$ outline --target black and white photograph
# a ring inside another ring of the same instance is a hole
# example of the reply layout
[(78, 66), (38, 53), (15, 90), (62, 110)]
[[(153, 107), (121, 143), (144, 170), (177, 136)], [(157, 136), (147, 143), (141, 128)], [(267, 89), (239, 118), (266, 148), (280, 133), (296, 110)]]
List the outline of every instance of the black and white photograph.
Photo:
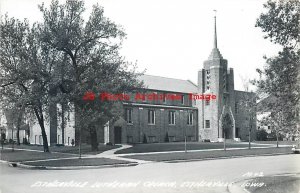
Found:
[(222, 193), (300, 193), (300, 1), (296, 0), (0, 0), (0, 193)]

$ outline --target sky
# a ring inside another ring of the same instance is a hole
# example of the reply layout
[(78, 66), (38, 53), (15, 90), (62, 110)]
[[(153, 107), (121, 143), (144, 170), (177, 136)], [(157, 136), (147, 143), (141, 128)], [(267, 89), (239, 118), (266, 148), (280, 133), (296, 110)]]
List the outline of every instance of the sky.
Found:
[[(255, 69), (262, 68), (265, 64), (264, 55), (271, 57), (277, 54), (280, 49), (280, 47), (263, 38), (264, 34), (260, 28), (255, 27), (256, 20), (262, 12), (266, 11), (263, 7), (264, 0), (85, 0), (86, 9), (85, 18), (87, 19), (93, 4), (99, 3), (104, 9), (104, 15), (123, 27), (127, 35), (120, 52), (126, 59), (126, 60), (137, 64), (139, 71), (146, 70), (146, 74), (180, 79), (189, 80), (197, 84), (197, 75), (199, 70), (203, 68), (203, 63), (208, 57), (213, 47), (214, 25), (214, 10), (217, 10), (217, 25), (218, 47), (223, 57), (228, 60), (228, 66), (234, 69), (235, 90), (245, 90), (243, 82), (259, 77)], [(31, 23), (42, 20), (42, 15), (38, 9), (37, 5), (45, 1), (45, 5), (49, 5), (51, 1), (47, 0), (0, 0), (0, 14), (7, 14), (11, 17), (15, 17), (19, 19), (28, 18)]]

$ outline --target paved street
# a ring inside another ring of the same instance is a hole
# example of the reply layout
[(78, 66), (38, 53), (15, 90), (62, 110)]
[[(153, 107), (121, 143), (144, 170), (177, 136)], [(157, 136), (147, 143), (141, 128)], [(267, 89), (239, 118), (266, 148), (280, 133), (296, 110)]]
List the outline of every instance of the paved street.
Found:
[[(104, 169), (70, 170), (31, 170), (9, 167), (5, 164), (1, 163), (1, 169), (0, 182), (2, 193), (43, 193), (47, 192), (64, 193), (86, 193), (101, 192), (105, 193), (116, 192), (131, 192), (143, 193), (150, 192), (203, 192), (207, 193), (214, 192), (227, 192), (226, 183), (229, 183), (244, 179), (249, 178), (249, 173), (263, 175), (269, 175), (285, 173), (300, 173), (300, 155), (293, 154), (289, 155), (239, 158), (203, 161), (176, 163), (159, 163), (155, 162), (143, 164), (133, 167), (110, 168)], [(209, 182), (215, 183), (215, 185), (209, 184)], [(73, 186), (73, 188), (67, 187), (68, 186)]]

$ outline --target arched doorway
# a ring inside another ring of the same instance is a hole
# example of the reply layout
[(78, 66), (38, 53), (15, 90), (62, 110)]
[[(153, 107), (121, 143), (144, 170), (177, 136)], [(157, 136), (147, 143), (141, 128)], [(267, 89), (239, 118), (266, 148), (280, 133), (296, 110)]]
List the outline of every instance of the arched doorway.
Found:
[(232, 126), (232, 121), (229, 114), (227, 114), (223, 117), (222, 122), (223, 136), (224, 138), (224, 132), (225, 134), (225, 138), (228, 139), (232, 139), (233, 137), (232, 128), (233, 124)]

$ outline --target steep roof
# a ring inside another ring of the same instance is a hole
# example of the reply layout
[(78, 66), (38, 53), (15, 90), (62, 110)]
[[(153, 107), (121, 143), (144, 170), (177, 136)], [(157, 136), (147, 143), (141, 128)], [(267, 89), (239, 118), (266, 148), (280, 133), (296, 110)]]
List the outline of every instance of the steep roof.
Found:
[(209, 57), (209, 60), (218, 59), (223, 59), (223, 58), (218, 48), (213, 48), (213, 51), (212, 49), (211, 53)]
[(158, 90), (165, 91), (177, 92), (186, 93), (196, 93), (198, 92), (197, 87), (195, 84), (188, 80), (184, 80), (171, 78), (157, 76), (149, 75), (143, 75), (138, 78), (143, 81), (145, 85), (148, 89)]
[(272, 106), (276, 100), (277, 100), (275, 96), (271, 95), (270, 95), (266, 97), (265, 98), (258, 102), (257, 107), (257, 111), (260, 112), (266, 112), (271, 111), (269, 110), (273, 107)]

